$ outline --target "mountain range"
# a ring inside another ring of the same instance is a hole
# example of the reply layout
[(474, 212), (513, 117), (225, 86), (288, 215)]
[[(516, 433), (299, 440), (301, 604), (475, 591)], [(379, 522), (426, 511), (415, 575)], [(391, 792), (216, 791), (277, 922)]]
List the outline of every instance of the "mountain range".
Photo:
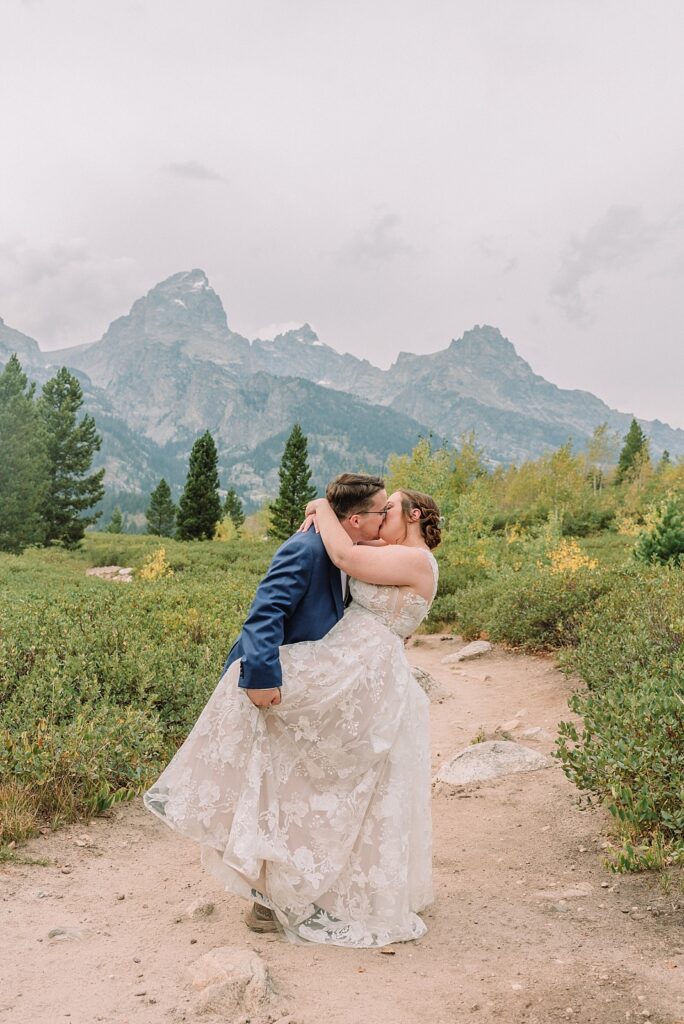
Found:
[[(201, 269), (174, 274), (134, 303), (129, 313), (116, 319), (98, 342), (45, 352), (35, 340), (0, 322), (0, 366), (16, 351), (27, 374), (41, 384), (64, 364), (78, 376), (84, 392), (84, 407), (93, 414), (104, 441), (99, 461), (106, 466), (107, 507), (127, 496), (129, 509), (144, 509), (149, 492), (163, 474), (177, 492), (184, 480), (190, 446), (208, 428), (217, 442), (222, 485), (235, 487), (250, 508), (277, 491), (277, 469), (286, 437), (297, 420), (309, 439), (310, 462), (317, 487), (345, 468), (382, 472), (389, 454), (409, 452), (420, 436), (431, 432), (437, 443), (455, 440), (471, 429), (492, 464), (521, 462), (572, 440), (580, 448), (603, 421), (622, 436), (628, 429), (632, 414), (615, 411), (588, 391), (561, 389), (537, 375), (496, 327), (476, 326), (440, 352), (423, 355), (402, 352), (388, 371), (322, 343), (308, 323), (270, 340), (250, 340), (231, 330), (222, 303)], [(656, 458), (667, 448), (672, 456), (684, 455), (684, 431), (660, 422), (640, 420)]]

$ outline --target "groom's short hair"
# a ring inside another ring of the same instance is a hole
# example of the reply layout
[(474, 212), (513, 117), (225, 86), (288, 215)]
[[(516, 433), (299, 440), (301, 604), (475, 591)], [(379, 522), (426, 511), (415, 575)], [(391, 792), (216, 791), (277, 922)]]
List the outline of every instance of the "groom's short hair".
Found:
[(339, 519), (343, 519), (355, 513), (368, 511), (375, 495), (386, 487), (382, 477), (362, 474), (343, 473), (332, 480), (328, 485), (326, 491), (326, 497)]

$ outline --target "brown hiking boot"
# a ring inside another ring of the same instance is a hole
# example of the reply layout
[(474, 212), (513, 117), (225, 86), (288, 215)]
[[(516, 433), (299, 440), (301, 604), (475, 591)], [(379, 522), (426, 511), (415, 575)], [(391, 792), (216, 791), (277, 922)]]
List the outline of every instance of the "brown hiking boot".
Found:
[(245, 916), (245, 922), (250, 930), (259, 933), (277, 932), (278, 928), (271, 910), (255, 902)]

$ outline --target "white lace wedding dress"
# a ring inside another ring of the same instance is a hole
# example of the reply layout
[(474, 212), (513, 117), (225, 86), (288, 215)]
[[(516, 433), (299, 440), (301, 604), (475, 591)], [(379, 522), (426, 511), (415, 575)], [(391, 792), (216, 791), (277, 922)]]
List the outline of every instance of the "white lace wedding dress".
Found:
[[(408, 666), (403, 641), (424, 619), (431, 603), (407, 588), (373, 585), (351, 579), (352, 602), (337, 625), (321, 640), (283, 646), (280, 650), (283, 673), (282, 704), (258, 710), (238, 686), (239, 661), (224, 674), (183, 745), (144, 797), (145, 806), (172, 828), (201, 844), (201, 862), (229, 890), (270, 907), (288, 939), (366, 948), (421, 937), (427, 928), (416, 913), (432, 901), (429, 716), (427, 699)], [(426, 552), (432, 563), (436, 590), (437, 562)]]

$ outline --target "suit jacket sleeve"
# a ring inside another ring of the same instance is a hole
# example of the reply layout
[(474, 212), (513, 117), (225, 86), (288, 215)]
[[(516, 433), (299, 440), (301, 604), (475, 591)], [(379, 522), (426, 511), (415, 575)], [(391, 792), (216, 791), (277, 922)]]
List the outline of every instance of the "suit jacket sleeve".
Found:
[(241, 634), (242, 656), (239, 683), (240, 687), (258, 689), (282, 686), (282, 673), (279, 658), (279, 648), (284, 642), (285, 624), (296, 608), (310, 584), (314, 552), (309, 544), (290, 543), (283, 546), (276, 554), (264, 578), (260, 583)]

